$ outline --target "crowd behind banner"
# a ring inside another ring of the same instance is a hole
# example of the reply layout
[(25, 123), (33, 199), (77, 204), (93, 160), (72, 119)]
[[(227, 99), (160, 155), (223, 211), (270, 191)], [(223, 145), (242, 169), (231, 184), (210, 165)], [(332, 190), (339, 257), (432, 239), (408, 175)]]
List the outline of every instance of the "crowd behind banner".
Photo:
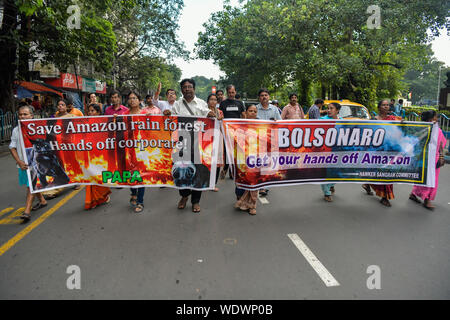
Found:
[[(235, 122), (239, 119), (252, 119), (242, 121), (244, 127), (253, 121), (263, 120), (267, 123), (280, 120), (320, 119), (323, 124), (332, 125), (334, 120), (338, 126), (340, 103), (332, 103), (328, 105), (327, 115), (321, 117), (321, 112), (324, 101), (318, 98), (305, 115), (297, 102), (298, 96), (293, 92), (289, 97), (290, 102), (282, 109), (271, 103), (269, 90), (262, 88), (258, 93), (259, 104), (245, 106), (241, 100), (236, 98), (236, 89), (232, 84), (226, 87), (226, 100), (222, 90), (218, 90), (216, 94), (210, 94), (205, 101), (195, 96), (195, 81), (191, 79), (183, 79), (180, 84), (182, 96), (178, 101), (175, 89), (166, 89), (166, 101), (160, 101), (161, 83), (155, 95), (147, 95), (143, 100), (138, 93), (133, 91), (127, 95), (127, 106), (121, 105), (121, 94), (114, 90), (110, 95), (110, 105), (101, 105), (96, 101), (95, 94), (88, 95), (91, 100), (84, 114), (73, 106), (73, 102), (62, 99), (58, 100), (57, 110), (51, 123), (67, 123), (78, 121), (76, 117), (109, 115), (113, 117), (103, 117), (115, 123), (134, 121), (129, 119), (150, 117), (159, 118), (160, 126), (164, 125), (164, 118), (175, 116), (182, 123), (189, 119), (193, 118), (199, 121), (211, 119), (211, 123), (224, 122)], [(203, 190), (212, 189), (219, 193), (218, 187), (214, 187), (220, 176), (223, 180), (227, 173), (236, 180), (235, 192), (237, 200), (235, 208), (245, 211), (252, 215), (256, 214), (257, 197), (266, 197), (269, 191), (264, 183), (249, 187), (242, 183), (242, 173), (233, 158), (236, 152), (231, 143), (223, 144), (223, 137), (214, 139), (216, 146), (196, 144), (192, 149), (210, 150), (204, 168), (200, 169), (184, 161), (180, 161), (175, 169), (171, 168), (172, 178), (182, 181), (187, 177), (191, 178), (203, 170), (210, 182), (206, 185), (198, 187), (193, 184), (182, 184), (179, 188), (180, 199), (176, 207), (181, 210), (185, 208), (190, 197), (193, 212), (197, 213), (201, 212), (200, 203)], [(17, 126), (13, 132), (10, 146), (11, 154), (17, 163), (20, 185), (27, 186), (27, 197), (25, 211), (21, 217), (25, 223), (31, 219), (31, 212), (46, 206), (48, 200), (57, 197), (70, 181), (69, 177), (54, 172), (60, 163), (46, 151), (46, 146), (40, 142), (25, 150), (23, 138)], [(441, 130), (435, 125), (435, 153), (428, 157), (433, 160), (432, 170), (434, 174), (432, 183), (414, 186), (409, 198), (430, 210), (434, 208), (431, 202), (435, 197), (439, 182), (440, 167), (444, 164), (443, 151), (446, 141)], [(111, 190), (108, 186), (92, 184), (86, 187), (85, 209), (91, 209), (110, 202)], [(381, 204), (389, 207), (394, 196), (393, 184), (363, 184), (362, 187), (367, 194), (372, 195), (374, 191), (379, 198)], [(31, 174), (33, 169), (37, 177), (41, 172), (42, 180), (51, 170), (63, 183), (53, 183), (53, 189), (40, 193), (30, 193), (35, 181)], [(131, 189), (129, 202), (133, 212), (144, 213), (144, 201), (145, 187), (137, 184)], [(375, 119), (388, 124), (398, 120), (391, 114), (389, 100), (381, 100), (378, 105), (379, 112)], [(324, 200), (328, 202), (333, 201), (333, 195), (336, 191), (334, 183), (336, 179), (332, 179), (331, 183), (321, 182)], [(33, 118), (33, 108), (23, 104), (19, 110), (19, 119), (24, 120), (22, 124)], [(422, 121), (432, 123), (437, 122), (437, 114), (433, 111), (422, 112)], [(38, 163), (46, 163), (46, 169), (36, 167), (30, 168), (31, 156)], [(227, 153), (229, 162), (215, 164), (214, 158), (224, 158)], [(176, 149), (172, 152), (182, 156), (183, 150)], [(123, 133), (133, 135), (133, 129)], [(31, 149), (35, 150), (33, 157), (29, 153)], [(119, 172), (123, 175), (123, 168), (117, 168)], [(70, 122), (63, 118), (73, 118)], [(423, 151), (425, 156), (426, 151), (424, 146)], [(131, 158), (125, 155), (124, 159)], [(33, 204), (36, 197), (37, 203)], [(320, 120), (316, 126), (320, 126)]]

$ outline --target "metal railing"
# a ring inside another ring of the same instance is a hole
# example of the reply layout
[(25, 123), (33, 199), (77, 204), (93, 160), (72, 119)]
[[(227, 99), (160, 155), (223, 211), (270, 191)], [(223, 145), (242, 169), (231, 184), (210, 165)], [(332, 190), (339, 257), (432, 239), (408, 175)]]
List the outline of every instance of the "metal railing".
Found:
[(420, 116), (416, 113), (414, 112), (412, 112), (406, 115), (405, 120), (410, 121), (419, 121), (421, 120)]
[(17, 124), (17, 118), (18, 120), (17, 112), (12, 113), (14, 112), (7, 111), (5, 114), (2, 109), (1, 111), (0, 109), (0, 142), (3, 143), (10, 140), (12, 132), (14, 128)]
[[(14, 127), (16, 127), (18, 123), (18, 113), (9, 111), (5, 112), (0, 109), (0, 143), (4, 143), (10, 140)], [(47, 112), (43, 111), (38, 111), (34, 113), (34, 118), (48, 118), (51, 116)]]

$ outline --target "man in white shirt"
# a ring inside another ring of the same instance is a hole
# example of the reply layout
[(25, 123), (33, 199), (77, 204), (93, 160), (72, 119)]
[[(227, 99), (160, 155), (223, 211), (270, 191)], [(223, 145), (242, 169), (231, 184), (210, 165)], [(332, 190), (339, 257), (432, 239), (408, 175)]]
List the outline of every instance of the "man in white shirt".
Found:
[[(185, 116), (215, 117), (215, 113), (209, 109), (207, 104), (204, 100), (200, 99), (195, 96), (195, 81), (192, 79), (183, 79), (180, 84), (183, 97), (174, 103), (171, 111), (167, 110), (163, 111), (163, 115), (170, 116), (171, 114)], [(191, 195), (192, 210), (195, 214), (200, 212), (200, 207), (199, 203), (202, 195), (202, 191), (200, 191), (189, 189), (180, 189), (179, 192), (180, 196), (182, 197), (178, 204), (178, 209), (184, 209), (189, 198), (189, 195)]]
[(163, 112), (166, 110), (171, 110), (177, 98), (175, 89), (167, 89), (166, 92), (166, 97), (167, 101), (165, 101), (159, 100), (159, 96), (161, 91), (162, 84), (160, 82), (153, 98), (153, 104), (156, 106)]
[[(20, 218), (23, 219), (24, 223), (29, 221), (31, 218), (31, 212), (47, 206), (47, 202), (41, 193), (37, 193), (33, 194), (30, 193), (29, 184), (27, 173), (28, 166), (25, 161), (25, 156), (22, 151), (21, 145), (22, 137), (19, 133), (19, 124), (13, 130), (9, 147), (12, 156), (16, 162), (18, 170), (19, 176), (19, 185), (23, 185), (27, 187), (26, 205), (23, 213)], [(31, 106), (26, 105), (19, 108), (18, 113), (19, 120), (25, 120), (34, 118), (33, 110)], [(39, 202), (33, 207), (33, 202), (36, 197), (38, 198)]]
[[(192, 79), (185, 79), (181, 81), (181, 89), (183, 97), (174, 103), (172, 109), (172, 113), (176, 115), (193, 116), (201, 116), (205, 117), (208, 116), (213, 117), (216, 115), (211, 111), (210, 111), (205, 101), (195, 96), (195, 81)], [(170, 113), (167, 113), (167, 109), (162, 113), (165, 115), (170, 115)], [(188, 108), (184, 105), (187, 104)]]

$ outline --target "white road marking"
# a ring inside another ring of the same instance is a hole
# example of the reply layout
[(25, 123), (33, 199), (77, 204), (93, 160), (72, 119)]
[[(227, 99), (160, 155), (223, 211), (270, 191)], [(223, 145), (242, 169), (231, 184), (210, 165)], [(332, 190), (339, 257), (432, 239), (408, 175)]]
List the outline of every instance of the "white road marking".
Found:
[(323, 265), (301, 239), (297, 234), (289, 234), (287, 235), (299, 250), (308, 262), (313, 268), (328, 288), (329, 287), (337, 286), (341, 285), (337, 281), (331, 274)]

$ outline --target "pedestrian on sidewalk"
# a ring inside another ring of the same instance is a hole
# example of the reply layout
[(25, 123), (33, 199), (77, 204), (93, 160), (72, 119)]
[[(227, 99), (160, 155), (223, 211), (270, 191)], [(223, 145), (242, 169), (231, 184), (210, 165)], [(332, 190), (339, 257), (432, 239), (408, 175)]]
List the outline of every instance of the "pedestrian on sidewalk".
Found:
[[(18, 125), (13, 130), (9, 147), (12, 156), (16, 162), (18, 170), (19, 178), (19, 185), (23, 185), (26, 186), (26, 204), (25, 209), (21, 217), (24, 223), (29, 221), (31, 218), (31, 212), (47, 206), (47, 202), (41, 193), (31, 194), (29, 187), (29, 182), (27, 172), (28, 167), (24, 160), (24, 156), (22, 152), (21, 144), (22, 138), (19, 134)], [(19, 120), (33, 119), (34, 116), (32, 108), (29, 106), (23, 106), (19, 108), (18, 113)], [(35, 198), (38, 198), (39, 202), (33, 206), (33, 202)]]

